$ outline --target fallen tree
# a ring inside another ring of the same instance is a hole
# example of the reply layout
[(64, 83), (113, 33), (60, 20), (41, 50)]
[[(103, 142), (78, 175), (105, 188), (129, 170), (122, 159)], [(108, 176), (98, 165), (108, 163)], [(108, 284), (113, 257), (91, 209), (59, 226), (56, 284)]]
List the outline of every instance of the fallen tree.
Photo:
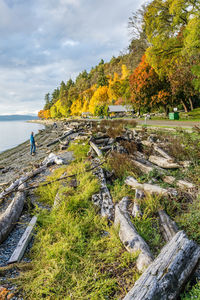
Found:
[(115, 207), (115, 218), (114, 222), (115, 226), (119, 226), (119, 236), (127, 251), (132, 252), (137, 252), (137, 250), (139, 254), (136, 263), (136, 265), (139, 271), (144, 271), (145, 268), (153, 261), (153, 257), (147, 244), (140, 235), (139, 235), (131, 221), (129, 216), (128, 209), (127, 211), (129, 201), (127, 197), (124, 197)]
[(124, 298), (124, 300), (160, 300), (177, 299), (177, 298), (196, 266), (200, 257), (200, 247), (193, 241), (188, 239), (186, 235), (183, 231), (179, 231), (163, 248), (157, 258), (153, 262), (145, 271), (137, 281), (133, 287)]

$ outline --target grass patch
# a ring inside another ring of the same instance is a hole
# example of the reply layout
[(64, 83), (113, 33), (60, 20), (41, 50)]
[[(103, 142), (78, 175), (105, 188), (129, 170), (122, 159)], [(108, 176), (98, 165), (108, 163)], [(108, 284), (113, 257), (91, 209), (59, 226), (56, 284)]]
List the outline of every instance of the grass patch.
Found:
[(181, 300), (187, 300), (198, 299), (196, 300), (200, 299), (200, 282), (199, 282), (188, 291), (181, 295)]
[(74, 141), (73, 144), (72, 142), (68, 148), (68, 151), (72, 151), (76, 161), (78, 161), (86, 159), (88, 151), (89, 151), (90, 147), (88, 143), (89, 142), (82, 143), (78, 141)]
[[(61, 187), (62, 203), (50, 212), (46, 211), (41, 211), (39, 215), (37, 233), (34, 245), (31, 251), (32, 269), (21, 274), (18, 283), (27, 299), (117, 299), (123, 297), (137, 279), (139, 275), (136, 270), (135, 263), (137, 256), (126, 252), (118, 237), (118, 231), (112, 227), (108, 227), (107, 221), (96, 214), (96, 210), (91, 201), (91, 196), (98, 191), (99, 187), (96, 177), (93, 176), (91, 172), (83, 173), (87, 165), (83, 162), (75, 162), (52, 175), (49, 179), (59, 177), (63, 172), (72, 173), (78, 172), (77, 179), (79, 183), (77, 188), (70, 188), (70, 194), (68, 185)], [(40, 197), (44, 192), (46, 201), (49, 202), (47, 195), (54, 193), (58, 188), (57, 184), (52, 184), (51, 191), (46, 192), (46, 187), (40, 188)]]

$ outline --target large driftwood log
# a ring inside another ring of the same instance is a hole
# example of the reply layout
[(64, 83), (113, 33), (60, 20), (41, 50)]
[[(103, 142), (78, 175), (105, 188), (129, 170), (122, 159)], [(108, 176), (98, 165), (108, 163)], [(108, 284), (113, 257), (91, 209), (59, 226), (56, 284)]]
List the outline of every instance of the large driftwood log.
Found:
[(103, 155), (101, 150), (98, 148), (96, 144), (91, 141), (90, 140), (90, 145), (92, 148), (96, 153), (100, 158), (102, 155)]
[[(109, 219), (113, 219), (113, 214), (114, 206), (112, 200), (112, 198), (106, 184), (106, 178), (103, 170), (101, 167), (97, 167), (93, 172), (98, 178), (100, 182), (101, 186), (100, 191), (99, 193), (92, 196), (92, 201), (93, 201), (95, 205), (99, 206), (101, 211), (101, 215), (102, 217), (106, 217)], [(94, 160), (93, 160), (92, 164), (95, 166), (99, 164), (99, 160), (98, 158)]]
[[(6, 239), (8, 235), (11, 231), (15, 225), (21, 214), (23, 209), (26, 196), (25, 192), (23, 191), (18, 191), (16, 195), (12, 201), (3, 214), (1, 214), (0, 219), (0, 243), (1, 243)], [(24, 189), (25, 188), (25, 184), (21, 185), (20, 184), (19, 188)]]
[(139, 271), (144, 271), (145, 268), (153, 261), (153, 257), (148, 246), (141, 236), (138, 233), (132, 223), (129, 216), (127, 208), (128, 206), (128, 202), (129, 202), (127, 197), (124, 197), (120, 202), (119, 204), (115, 206), (115, 218), (114, 222), (115, 226), (119, 226), (119, 236), (125, 247), (129, 252), (135, 252), (139, 251), (139, 254), (136, 263), (137, 267)]
[(178, 228), (175, 222), (171, 220), (171, 219), (166, 213), (164, 210), (159, 210), (158, 213), (160, 221), (160, 225), (161, 231), (166, 242), (169, 242), (178, 231)]
[(133, 287), (124, 298), (124, 300), (170, 300), (177, 299), (180, 292), (189, 278), (196, 266), (200, 257), (200, 247), (193, 241), (188, 239), (186, 235), (183, 231), (179, 231), (163, 248), (157, 258), (153, 262), (145, 271), (137, 281)]
[(61, 141), (70, 135), (74, 133), (74, 131), (75, 130), (71, 129), (69, 131), (64, 134), (64, 135), (59, 138), (58, 138), (55, 140), (47, 144), (47, 147), (51, 147), (50, 146), (55, 144)]
[(16, 248), (10, 258), (8, 262), (8, 264), (9, 264), (13, 263), (18, 262), (21, 260), (28, 245), (30, 240), (31, 240), (33, 231), (37, 220), (37, 216), (34, 216), (31, 220), (28, 226), (22, 236)]
[(138, 181), (132, 177), (130, 176), (126, 178), (125, 182), (128, 186), (129, 185), (135, 189), (143, 190), (145, 192), (152, 194), (157, 194), (164, 195), (168, 194), (168, 190), (160, 187), (158, 185), (154, 185), (145, 183), (144, 184), (138, 183)]
[(176, 163), (175, 163), (171, 160), (164, 158), (159, 157), (157, 156), (153, 156), (153, 155), (149, 157), (149, 161), (165, 169), (173, 169), (180, 168), (180, 165)]
[(4, 198), (6, 196), (14, 191), (18, 188), (19, 184), (22, 184), (29, 180), (31, 178), (37, 175), (46, 169), (46, 166), (43, 166), (39, 168), (31, 172), (30, 172), (18, 179), (14, 182), (6, 189), (0, 194), (0, 200)]

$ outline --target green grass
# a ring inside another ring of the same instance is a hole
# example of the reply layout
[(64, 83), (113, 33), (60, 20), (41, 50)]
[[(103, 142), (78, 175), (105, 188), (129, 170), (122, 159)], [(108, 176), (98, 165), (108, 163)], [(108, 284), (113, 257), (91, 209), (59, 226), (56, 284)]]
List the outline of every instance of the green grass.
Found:
[(199, 300), (200, 298), (200, 282), (199, 282), (194, 286), (189, 290), (190, 291), (184, 293), (184, 294), (181, 295), (181, 300), (194, 300), (192, 299)]
[[(125, 295), (128, 289), (132, 286), (139, 275), (136, 270), (135, 263), (138, 254), (131, 254), (126, 252), (118, 237), (118, 231), (112, 226), (108, 228), (107, 221), (99, 216), (91, 200), (91, 196), (98, 191), (99, 187), (96, 177), (93, 176), (91, 172), (83, 172), (87, 165), (83, 162), (75, 162), (69, 166), (56, 171), (49, 179), (58, 177), (64, 172), (70, 173), (78, 171), (77, 180), (79, 184), (77, 188), (69, 188), (66, 181), (66, 186), (62, 186), (60, 195), (62, 200), (61, 204), (50, 212), (45, 210), (40, 212), (38, 222), (37, 233), (33, 247), (31, 251), (32, 269), (21, 274), (18, 283), (22, 289), (27, 299), (111, 299), (117, 299)], [(51, 185), (50, 190), (46, 192), (46, 187), (40, 187), (40, 194), (42, 201), (51, 204), (58, 189), (57, 183)], [(47, 198), (51, 194), (51, 201)]]

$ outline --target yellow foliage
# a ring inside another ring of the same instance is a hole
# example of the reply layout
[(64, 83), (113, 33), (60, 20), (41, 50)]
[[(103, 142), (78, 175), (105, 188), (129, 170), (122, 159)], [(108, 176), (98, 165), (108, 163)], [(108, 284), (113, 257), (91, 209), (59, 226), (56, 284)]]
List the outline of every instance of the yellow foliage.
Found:
[(99, 86), (95, 92), (94, 93), (90, 101), (89, 108), (89, 113), (90, 111), (93, 115), (94, 113), (95, 107), (98, 105), (103, 105), (108, 104), (109, 100), (108, 91), (108, 87), (106, 86)]
[(127, 68), (126, 65), (123, 64), (121, 70), (122, 70), (122, 74), (121, 79), (123, 80), (127, 78), (130, 74), (130, 72)]

